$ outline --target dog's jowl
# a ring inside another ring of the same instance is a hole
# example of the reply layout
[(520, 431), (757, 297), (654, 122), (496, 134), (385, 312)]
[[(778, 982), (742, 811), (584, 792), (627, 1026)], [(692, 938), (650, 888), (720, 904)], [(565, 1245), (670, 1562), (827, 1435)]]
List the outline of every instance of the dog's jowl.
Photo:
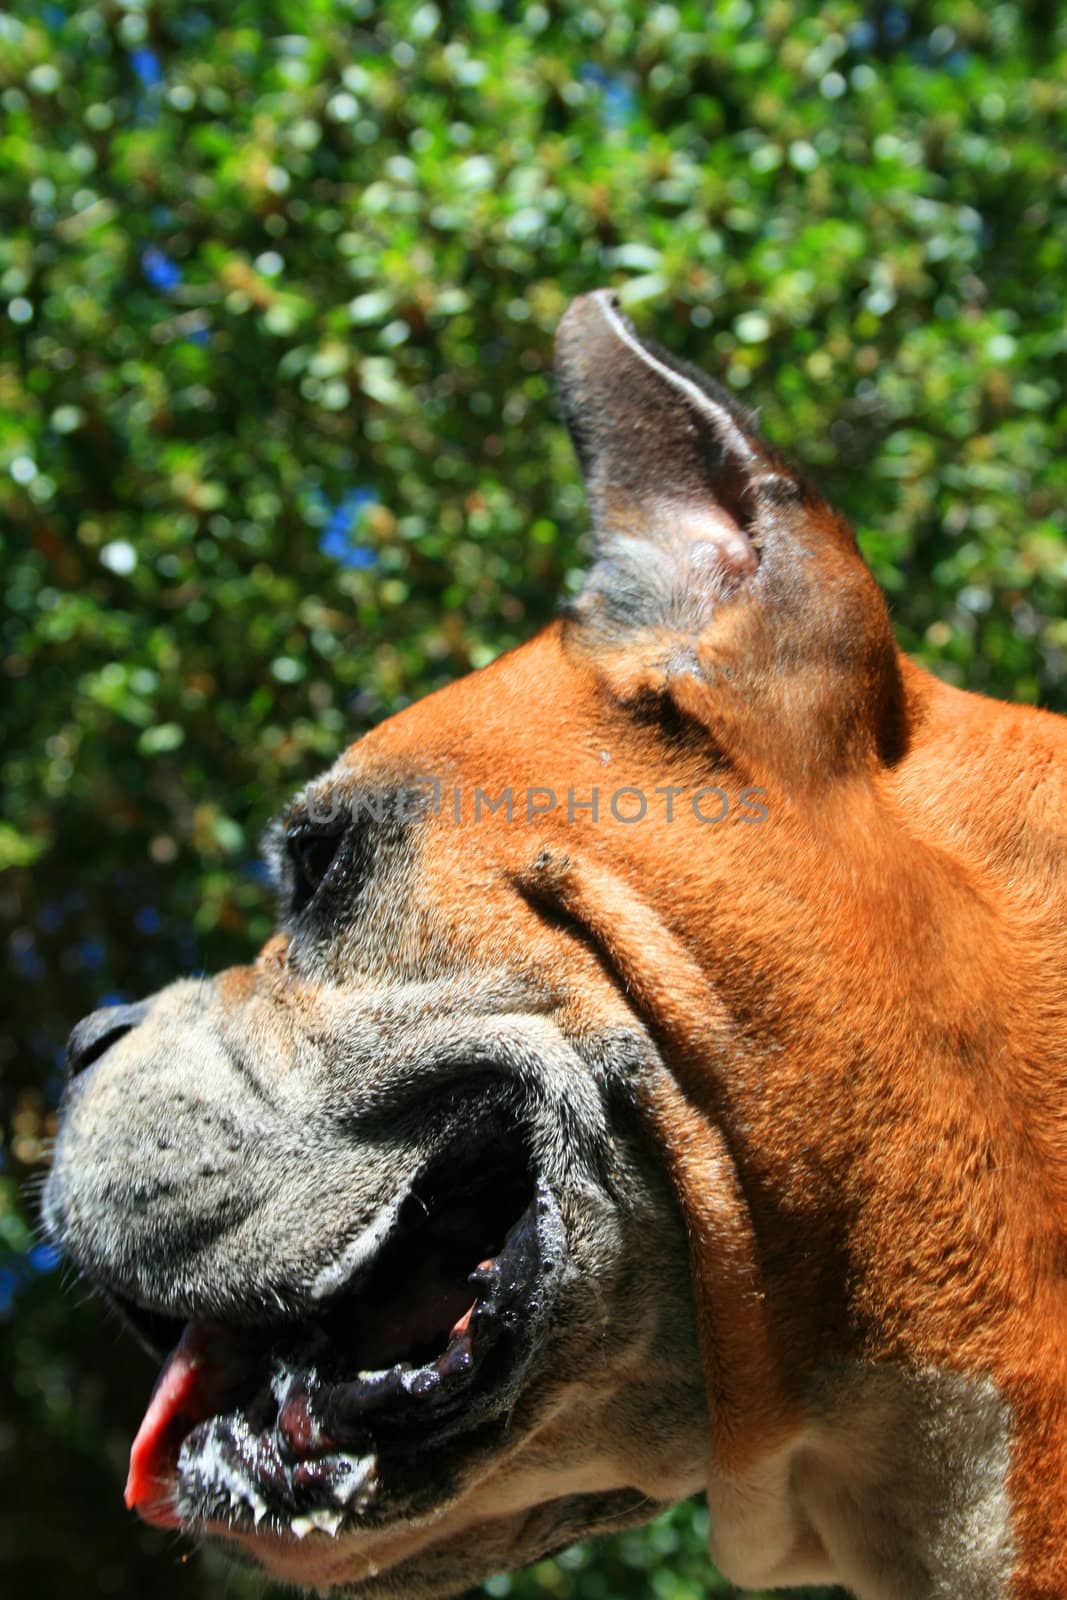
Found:
[(1067, 723), (948, 689), (898, 654), (884, 603), (845, 524), (714, 383), (640, 339), (606, 293), (575, 302), (558, 333), (559, 394), (587, 483), (597, 547), (586, 585), (557, 621), (522, 648), (384, 723), (286, 807), (271, 836), (282, 901), (278, 932), (253, 963), (84, 1020), (70, 1037), (70, 1074), (45, 1207), (48, 1230), (164, 1363), (131, 1455), (127, 1500), (146, 1520), (212, 1536), (294, 1583), (398, 1600), (428, 1600), (703, 1491), (715, 1561), (740, 1585), (840, 1582), (865, 1600), (1064, 1596), (1067, 1581)]

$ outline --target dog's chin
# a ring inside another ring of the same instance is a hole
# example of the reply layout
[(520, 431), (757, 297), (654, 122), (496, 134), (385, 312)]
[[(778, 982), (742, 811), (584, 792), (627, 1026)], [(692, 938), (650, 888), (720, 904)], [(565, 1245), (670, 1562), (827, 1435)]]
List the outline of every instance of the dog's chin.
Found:
[(223, 1535), (230, 1553), (240, 1562), (257, 1565), (276, 1581), (326, 1593), (341, 1590), (365, 1600), (437, 1600), (473, 1587), (494, 1573), (517, 1569), (569, 1547), (577, 1540), (602, 1532), (613, 1532), (650, 1519), (667, 1508), (634, 1488), (574, 1494), (488, 1519), (462, 1504), (396, 1528), (350, 1530), (332, 1539), (315, 1532), (300, 1544), (269, 1534), (259, 1537), (228, 1530)]
[[(474, 1136), (430, 1162), (412, 1183), (370, 1261), (296, 1320), (273, 1319), (257, 1327), (214, 1320), (169, 1321), (126, 1304), (126, 1315), (157, 1350), (173, 1341), (132, 1449), (126, 1502), (150, 1523), (212, 1534), (245, 1547), (271, 1569), (317, 1584), (324, 1543), (339, 1549), (375, 1529), (385, 1536), (441, 1513), (473, 1466), (502, 1446), (516, 1404), (544, 1364), (549, 1323), (567, 1248), (556, 1198), (517, 1137), (493, 1135)], [(370, 1577), (379, 1560), (355, 1561)]]

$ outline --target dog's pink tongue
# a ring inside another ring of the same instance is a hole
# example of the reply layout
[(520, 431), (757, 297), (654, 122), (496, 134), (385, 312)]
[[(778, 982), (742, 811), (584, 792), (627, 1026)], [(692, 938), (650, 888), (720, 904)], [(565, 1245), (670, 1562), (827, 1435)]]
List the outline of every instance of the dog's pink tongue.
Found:
[(233, 1391), (234, 1362), (231, 1338), (224, 1331), (208, 1323), (190, 1322), (164, 1365), (131, 1450), (129, 1473), (125, 1491), (125, 1504), (152, 1525), (171, 1529), (180, 1523), (173, 1499), (178, 1459), (182, 1441), (197, 1424), (224, 1408), (225, 1397)]

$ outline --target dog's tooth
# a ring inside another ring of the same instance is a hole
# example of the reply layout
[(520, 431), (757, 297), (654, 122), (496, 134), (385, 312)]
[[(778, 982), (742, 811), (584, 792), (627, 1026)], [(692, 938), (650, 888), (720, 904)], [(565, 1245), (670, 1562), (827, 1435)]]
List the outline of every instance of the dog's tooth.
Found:
[(315, 1527), (331, 1536), (335, 1537), (342, 1520), (341, 1513), (320, 1509), (310, 1513), (310, 1520)]
[(302, 1540), (313, 1530), (315, 1525), (311, 1518), (307, 1516), (297, 1516), (292, 1519), (290, 1524), (291, 1530), (296, 1537)]
[(255, 1496), (251, 1504), (252, 1508), (254, 1526), (258, 1528), (267, 1512), (267, 1505), (259, 1496)]

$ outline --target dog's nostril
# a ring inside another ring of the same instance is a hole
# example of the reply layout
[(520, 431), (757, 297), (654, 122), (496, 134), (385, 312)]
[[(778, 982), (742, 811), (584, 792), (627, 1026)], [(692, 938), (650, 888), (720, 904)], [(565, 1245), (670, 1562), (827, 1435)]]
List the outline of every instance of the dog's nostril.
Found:
[(142, 1021), (147, 1011), (147, 1002), (105, 1007), (91, 1013), (76, 1024), (68, 1039), (65, 1058), (68, 1075), (72, 1078), (85, 1071), (114, 1043)]

